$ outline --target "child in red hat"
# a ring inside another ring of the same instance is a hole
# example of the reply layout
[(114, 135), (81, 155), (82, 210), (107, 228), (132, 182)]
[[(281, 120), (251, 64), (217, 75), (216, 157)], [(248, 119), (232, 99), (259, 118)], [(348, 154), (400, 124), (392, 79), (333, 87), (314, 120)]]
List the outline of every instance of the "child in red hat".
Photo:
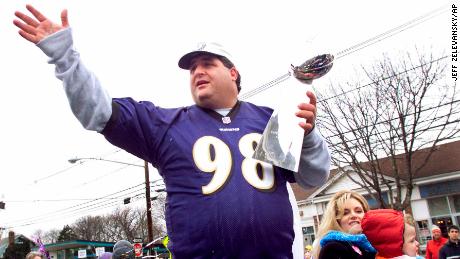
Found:
[(402, 212), (390, 209), (378, 209), (366, 212), (362, 220), (361, 224), (363, 232), (372, 245), (378, 252), (376, 258), (394, 258), (392, 259), (416, 258), (417, 249), (419, 245), (417, 239), (412, 217), (409, 215), (404, 216)]

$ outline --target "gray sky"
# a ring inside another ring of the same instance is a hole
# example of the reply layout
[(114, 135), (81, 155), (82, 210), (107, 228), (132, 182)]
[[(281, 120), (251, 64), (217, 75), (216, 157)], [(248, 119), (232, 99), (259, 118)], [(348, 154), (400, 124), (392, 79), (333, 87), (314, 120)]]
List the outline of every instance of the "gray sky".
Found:
[[(72, 224), (76, 218), (91, 214), (107, 213), (116, 207), (85, 210), (79, 204), (132, 187), (144, 181), (143, 169), (139, 167), (122, 168), (119, 164), (91, 160), (74, 167), (66, 161), (74, 157), (98, 157), (138, 164), (143, 162), (108, 144), (101, 135), (84, 130), (73, 116), (69, 108), (59, 80), (54, 77), (54, 68), (47, 63), (47, 57), (36, 47), (21, 38), (12, 22), (15, 10), (26, 12), (25, 4), (30, 3), (48, 17), (58, 22), (61, 9), (67, 8), (76, 46), (85, 64), (96, 73), (103, 85), (113, 97), (132, 97), (138, 100), (149, 100), (163, 107), (172, 107), (192, 104), (188, 84), (188, 72), (177, 68), (178, 58), (201, 41), (215, 41), (227, 46), (234, 57), (234, 62), (242, 75), (242, 93), (262, 85), (287, 72), (291, 63), (298, 64), (318, 54), (338, 52), (371, 38), (449, 3), (445, 1), (412, 0), (404, 1), (296, 1), (292, 0), (276, 1), (188, 1), (184, 0), (166, 1), (97, 1), (3, 0), (0, 5), (1, 13), (0, 17), (2, 46), (0, 50), (1, 88), (3, 98), (0, 104), (2, 123), (0, 138), (2, 158), (0, 165), (0, 200), (6, 201), (6, 210), (0, 211), (0, 226), (12, 226), (16, 232), (30, 235), (37, 229), (62, 228), (64, 224)], [(417, 47), (423, 51), (432, 52), (436, 55), (447, 54), (450, 47), (450, 7), (447, 12), (338, 60), (329, 74), (315, 82), (315, 87), (352, 78), (361, 65), (368, 65), (382, 57), (384, 52), (394, 56)], [(274, 87), (247, 100), (270, 107), (276, 105), (283, 88)], [(73, 206), (80, 209), (66, 214), (56, 212)], [(144, 206), (144, 200), (140, 200), (133, 205)], [(159, 178), (152, 170), (151, 180)]]

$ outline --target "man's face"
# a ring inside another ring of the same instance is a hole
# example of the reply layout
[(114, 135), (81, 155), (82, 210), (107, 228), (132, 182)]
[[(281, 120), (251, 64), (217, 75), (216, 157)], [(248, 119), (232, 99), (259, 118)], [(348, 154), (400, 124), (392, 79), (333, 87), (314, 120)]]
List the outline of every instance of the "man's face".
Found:
[(440, 239), (441, 235), (441, 231), (437, 229), (436, 229), (432, 231), (433, 239), (436, 240)]
[(450, 229), (450, 231), (448, 233), (449, 239), (454, 242), (458, 242), (459, 232), (457, 229)]
[(210, 55), (202, 55), (192, 59), (190, 70), (190, 84), (192, 96), (196, 104), (202, 107), (213, 109), (222, 108), (230, 108), (235, 104), (238, 94), (235, 81), (236, 81), (238, 73), (234, 67), (230, 69), (224, 66), (224, 65), (217, 57)]

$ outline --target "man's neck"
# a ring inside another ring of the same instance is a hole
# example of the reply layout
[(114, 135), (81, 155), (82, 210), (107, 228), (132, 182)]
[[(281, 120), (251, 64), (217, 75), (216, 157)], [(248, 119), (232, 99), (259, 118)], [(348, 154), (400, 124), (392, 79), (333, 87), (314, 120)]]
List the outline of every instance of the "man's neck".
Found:
[(231, 108), (225, 108), (221, 109), (214, 109), (214, 111), (215, 111), (223, 116), (225, 116), (230, 112)]
[(203, 108), (215, 110), (224, 109), (231, 109), (237, 104), (238, 100), (239, 99), (234, 99), (236, 100), (229, 101), (225, 103), (217, 104), (211, 104), (207, 105), (204, 103), (201, 104), (201, 105), (197, 103), (197, 105)]

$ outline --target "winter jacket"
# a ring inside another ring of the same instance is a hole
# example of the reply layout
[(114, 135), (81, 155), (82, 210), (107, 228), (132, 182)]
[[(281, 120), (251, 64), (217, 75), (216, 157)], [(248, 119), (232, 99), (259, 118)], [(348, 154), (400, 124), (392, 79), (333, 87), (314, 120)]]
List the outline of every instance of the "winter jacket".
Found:
[(426, 247), (426, 259), (438, 259), (439, 252), (441, 248), (448, 240), (447, 238), (441, 237), (437, 240), (429, 240)]
[(407, 255), (403, 255), (396, 257), (390, 258), (386, 258), (378, 255), (374, 258), (377, 259), (416, 259), (419, 257), (412, 257)]
[(331, 241), (321, 248), (321, 250), (319, 254), (318, 259), (375, 259), (375, 253), (366, 251), (367, 250), (360, 249), (356, 246), (352, 245), (351, 243), (338, 241)]
[(345, 233), (338, 231), (330, 231), (321, 239), (320, 243), (321, 249), (319, 254), (318, 259), (374, 259), (376, 250), (372, 246), (367, 239), (364, 234), (351, 234)]
[(361, 222), (362, 229), (367, 238), (374, 248), (378, 251), (378, 255), (385, 258), (392, 258), (404, 255), (403, 254), (402, 250), (403, 244), (404, 224), (404, 217), (402, 212), (390, 209), (379, 209), (367, 211)]
[(447, 240), (449, 241), (440, 249), (439, 254), (439, 259), (451, 259), (458, 258), (460, 259), (460, 244), (458, 243), (451, 242), (451, 240)]

